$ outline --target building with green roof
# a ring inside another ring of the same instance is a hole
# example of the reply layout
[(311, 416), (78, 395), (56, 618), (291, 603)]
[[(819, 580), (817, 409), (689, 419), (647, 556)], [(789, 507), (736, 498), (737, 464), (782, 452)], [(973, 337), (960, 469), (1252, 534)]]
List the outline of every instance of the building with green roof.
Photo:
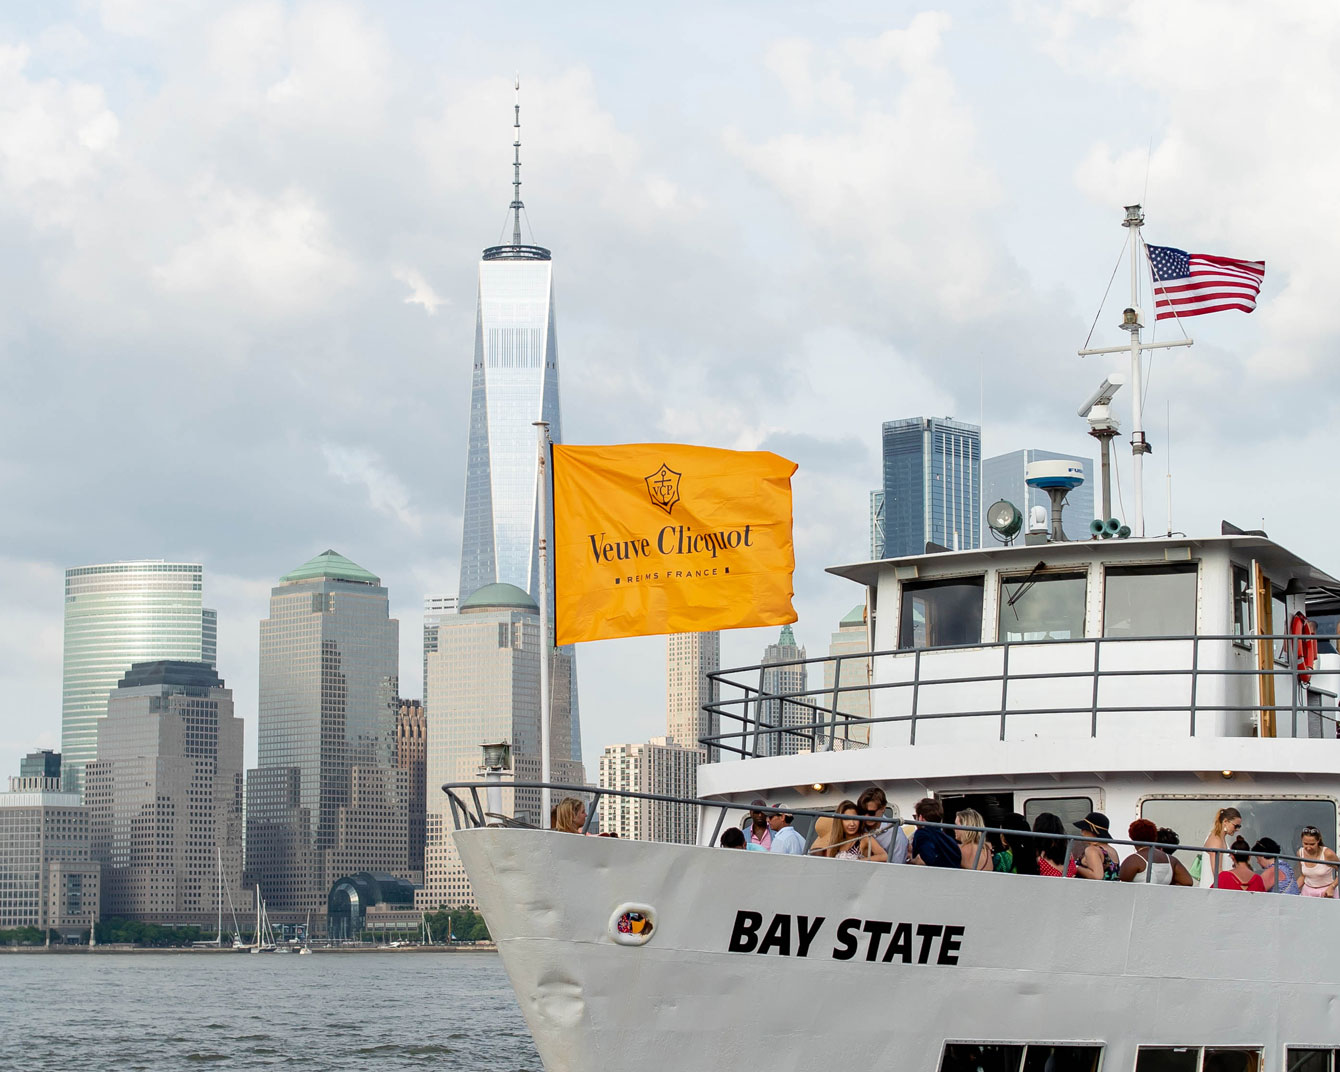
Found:
[(270, 912), (298, 920), (309, 908), (315, 917), (323, 914), (334, 873), (365, 870), (404, 875), (408, 867), (408, 775), (395, 764), (395, 728), (398, 696), (399, 622), (389, 617), (389, 594), (376, 575), (331, 548), (282, 575), (271, 593), (269, 617), (261, 622), (257, 762), (247, 777), (247, 872), (257, 880)]

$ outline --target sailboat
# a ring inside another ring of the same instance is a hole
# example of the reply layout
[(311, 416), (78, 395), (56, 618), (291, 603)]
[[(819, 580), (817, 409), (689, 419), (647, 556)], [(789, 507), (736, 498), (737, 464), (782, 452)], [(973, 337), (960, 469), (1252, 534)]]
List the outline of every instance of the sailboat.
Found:
[(255, 940), (250, 951), (254, 953), (277, 952), (272, 929), (268, 919), (262, 895), (258, 884), (256, 892), (257, 906), (257, 916)]
[(304, 929), (303, 942), (301, 946), (298, 950), (298, 954), (311, 954), (312, 950), (310, 944), (310, 908), (309, 908)]

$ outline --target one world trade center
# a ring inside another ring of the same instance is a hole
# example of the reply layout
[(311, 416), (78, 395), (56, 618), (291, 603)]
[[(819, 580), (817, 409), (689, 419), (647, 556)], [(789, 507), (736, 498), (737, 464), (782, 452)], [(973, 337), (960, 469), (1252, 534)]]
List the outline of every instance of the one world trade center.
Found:
[[(533, 421), (546, 420), (553, 442), (562, 441), (551, 251), (540, 246), (522, 243), (522, 227), (519, 100), (515, 110), (513, 197), (510, 207), (512, 242), (484, 249), (480, 265), (470, 416), (459, 596), (461, 602), (488, 584), (511, 583), (538, 600), (538, 566), (537, 439)], [(567, 678), (571, 700), (571, 759), (581, 761), (574, 655), (569, 647), (558, 652), (555, 685)]]

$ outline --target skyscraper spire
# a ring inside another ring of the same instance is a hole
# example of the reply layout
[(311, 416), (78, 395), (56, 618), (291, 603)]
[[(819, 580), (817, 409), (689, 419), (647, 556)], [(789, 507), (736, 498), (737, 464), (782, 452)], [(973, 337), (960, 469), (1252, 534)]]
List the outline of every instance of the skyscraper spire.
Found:
[(521, 246), (521, 213), (524, 207), (521, 199), (520, 190), (521, 185), (519, 152), (521, 144), (520, 133), (519, 73), (515, 80), (514, 128), (515, 132), (514, 149), (514, 174), (513, 181), (514, 193), (513, 200), (510, 207), (513, 214), (513, 245)]

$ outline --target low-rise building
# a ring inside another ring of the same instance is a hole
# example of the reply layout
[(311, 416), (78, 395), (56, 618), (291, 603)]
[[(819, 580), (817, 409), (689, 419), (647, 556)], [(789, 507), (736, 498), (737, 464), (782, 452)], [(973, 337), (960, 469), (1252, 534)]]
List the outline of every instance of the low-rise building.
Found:
[(76, 792), (60, 791), (59, 755), (54, 753), (54, 771), (44, 764), (43, 773), (9, 778), (9, 792), (0, 794), (0, 930), (27, 927), (56, 931), (64, 939), (81, 939), (100, 916), (100, 866), (92, 859), (89, 811)]

